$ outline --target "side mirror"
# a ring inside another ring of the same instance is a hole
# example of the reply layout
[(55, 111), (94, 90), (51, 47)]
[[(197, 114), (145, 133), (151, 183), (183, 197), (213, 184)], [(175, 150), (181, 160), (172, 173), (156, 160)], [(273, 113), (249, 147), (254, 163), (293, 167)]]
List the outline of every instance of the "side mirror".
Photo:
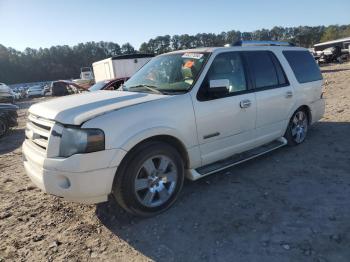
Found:
[(230, 84), (228, 79), (220, 79), (216, 80), (210, 80), (209, 83), (209, 94), (211, 94), (217, 96), (223, 96), (228, 94), (229, 92), (229, 86)]

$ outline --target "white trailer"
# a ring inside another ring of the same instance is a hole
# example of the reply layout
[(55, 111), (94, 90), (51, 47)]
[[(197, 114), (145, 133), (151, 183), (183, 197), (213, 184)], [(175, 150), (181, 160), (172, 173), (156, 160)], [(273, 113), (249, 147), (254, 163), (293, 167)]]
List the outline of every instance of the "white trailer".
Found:
[(137, 71), (154, 56), (151, 54), (133, 54), (129, 55), (124, 55), (116, 56), (99, 61), (93, 63), (92, 65), (95, 78), (95, 82), (98, 82), (104, 80), (118, 78), (126, 78), (130, 77)]

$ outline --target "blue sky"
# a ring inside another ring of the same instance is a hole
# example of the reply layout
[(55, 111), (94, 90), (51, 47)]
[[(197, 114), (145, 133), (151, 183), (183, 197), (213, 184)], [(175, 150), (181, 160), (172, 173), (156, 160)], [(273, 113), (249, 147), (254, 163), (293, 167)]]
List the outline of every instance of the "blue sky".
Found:
[(271, 28), (276, 25), (283, 26), (345, 24), (350, 24), (350, 0), (329, 0), (325, 1), (303, 0), (283, 1), (261, 0), (245, 0), (241, 1), (219, 0), (214, 1), (202, 0), (175, 0), (171, 1), (163, 0), (129, 0), (123, 1), (113, 0), (0, 0), (0, 44), (22, 50), (28, 47), (36, 48), (67, 44), (72, 45), (82, 42), (91, 41), (112, 41), (121, 44), (129, 42), (137, 49), (141, 43), (159, 35), (176, 34), (217, 33), (230, 30), (251, 31), (263, 28)]

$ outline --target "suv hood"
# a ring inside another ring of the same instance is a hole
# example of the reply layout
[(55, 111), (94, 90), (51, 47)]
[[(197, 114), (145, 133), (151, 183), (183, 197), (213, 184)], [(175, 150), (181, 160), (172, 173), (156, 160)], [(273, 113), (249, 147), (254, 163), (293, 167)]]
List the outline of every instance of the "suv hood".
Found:
[(63, 124), (80, 125), (84, 122), (97, 116), (112, 111), (138, 104), (160, 99), (168, 97), (167, 96), (154, 94), (119, 91), (98, 91), (94, 92), (89, 92), (57, 98), (44, 102), (33, 105), (29, 108), (29, 112), (34, 115), (59, 122)]

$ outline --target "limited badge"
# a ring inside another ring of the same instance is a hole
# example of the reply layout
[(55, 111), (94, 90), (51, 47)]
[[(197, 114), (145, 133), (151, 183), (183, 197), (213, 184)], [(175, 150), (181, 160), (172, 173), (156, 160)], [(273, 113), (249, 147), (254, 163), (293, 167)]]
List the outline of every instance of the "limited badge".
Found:
[(182, 56), (182, 58), (186, 58), (199, 59), (203, 57), (203, 54), (199, 53), (184, 53)]

